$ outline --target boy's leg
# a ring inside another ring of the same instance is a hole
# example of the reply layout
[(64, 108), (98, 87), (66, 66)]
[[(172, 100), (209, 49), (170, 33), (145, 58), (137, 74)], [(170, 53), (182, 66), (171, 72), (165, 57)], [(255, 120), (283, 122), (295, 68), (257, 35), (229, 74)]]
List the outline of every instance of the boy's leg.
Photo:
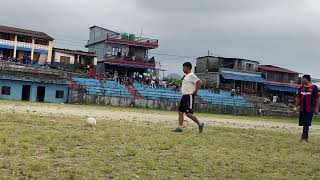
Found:
[(205, 123), (201, 123), (196, 116), (195, 116), (191, 113), (187, 113), (187, 117), (188, 117), (194, 121), (196, 124), (197, 122), (197, 124), (199, 128), (199, 133), (202, 133), (203, 132), (204, 124)]
[(200, 123), (197, 117), (195, 116), (191, 113), (188, 113), (186, 114), (187, 116), (188, 117), (193, 120), (193, 121), (199, 125), (200, 125)]
[(183, 128), (184, 114), (183, 112), (179, 112), (179, 128)]
[(309, 129), (309, 125), (307, 125), (303, 127), (303, 131), (302, 138), (304, 140), (308, 140)]

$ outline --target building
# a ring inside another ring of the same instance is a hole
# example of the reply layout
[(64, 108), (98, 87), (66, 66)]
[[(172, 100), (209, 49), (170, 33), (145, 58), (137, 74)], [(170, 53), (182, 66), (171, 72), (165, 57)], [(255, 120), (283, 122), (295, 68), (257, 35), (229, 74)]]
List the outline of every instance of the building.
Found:
[(68, 100), (69, 86), (70, 82), (66, 80), (64, 75), (57, 71), (52, 70), (48, 69), (41, 69), (28, 65), (19, 64), (13, 63), (0, 63), (0, 99), (8, 100), (27, 101), (38, 102), (61, 103), (66, 103)]
[(259, 65), (259, 70), (263, 75), (268, 82), (264, 95), (267, 96), (278, 96), (280, 100), (281, 101), (282, 101), (286, 100), (288, 96), (292, 96), (296, 93), (300, 86), (299, 80), (300, 74), (300, 73), (284, 68), (271, 65)]
[(320, 79), (316, 78), (312, 78), (312, 83), (320, 88)]
[(92, 52), (87, 52), (79, 50), (73, 50), (57, 48), (53, 48), (52, 65), (52, 66), (57, 68), (74, 72), (85, 72), (87, 71), (89, 67), (91, 67), (95, 69), (97, 65), (97, 56)]
[(205, 56), (197, 58), (195, 70), (196, 75), (205, 83), (206, 87), (214, 88), (218, 87), (225, 90), (230, 90), (239, 87), (242, 92), (250, 94), (260, 94), (266, 83), (266, 81), (258, 70), (259, 62), (251, 60), (236, 58), (231, 58), (211, 56)]
[(157, 48), (159, 46), (158, 41), (159, 40), (146, 38), (138, 37), (134, 34), (120, 33), (116, 32), (100, 27), (96, 26), (92, 26), (90, 29), (90, 33), (88, 43), (86, 46), (89, 50), (89, 52), (94, 52), (97, 56), (97, 73), (106, 72), (113, 74), (116, 70), (120, 74), (129, 76), (136, 72), (142, 73), (149, 69), (154, 70), (156, 66), (154, 57), (149, 58), (149, 50)]
[(0, 25), (0, 59), (4, 60), (13, 59), (21, 61), (22, 60), (32, 60), (34, 63), (43, 64), (47, 62), (51, 62), (52, 55), (53, 41), (54, 39), (48, 35), (42, 32), (40, 32), (29, 30), (12, 27), (4, 26)]

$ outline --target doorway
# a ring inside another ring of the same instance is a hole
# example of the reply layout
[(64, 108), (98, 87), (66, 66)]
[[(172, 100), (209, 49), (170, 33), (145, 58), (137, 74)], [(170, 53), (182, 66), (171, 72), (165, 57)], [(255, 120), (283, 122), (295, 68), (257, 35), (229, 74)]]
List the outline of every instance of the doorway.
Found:
[(31, 87), (30, 85), (23, 85), (22, 90), (22, 101), (30, 101), (30, 97)]
[(38, 86), (37, 89), (37, 96), (36, 101), (39, 102), (44, 102), (45, 98), (45, 87), (43, 86)]

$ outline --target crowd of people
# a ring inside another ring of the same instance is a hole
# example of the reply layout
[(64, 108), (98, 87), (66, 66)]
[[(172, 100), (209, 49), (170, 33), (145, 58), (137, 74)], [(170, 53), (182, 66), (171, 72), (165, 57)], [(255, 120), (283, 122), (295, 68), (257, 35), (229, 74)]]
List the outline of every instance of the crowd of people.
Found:
[(17, 58), (2, 56), (0, 56), (0, 61), (3, 61), (12, 62), (26, 64), (33, 64), (35, 63), (31, 60), (30, 56), (24, 56), (21, 58)]

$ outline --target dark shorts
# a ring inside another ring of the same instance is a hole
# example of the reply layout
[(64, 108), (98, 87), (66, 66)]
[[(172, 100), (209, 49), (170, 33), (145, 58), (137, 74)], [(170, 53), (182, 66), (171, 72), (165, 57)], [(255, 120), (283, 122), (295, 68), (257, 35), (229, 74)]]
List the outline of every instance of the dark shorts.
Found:
[(193, 114), (194, 112), (194, 96), (192, 95), (183, 95), (181, 99), (179, 108), (179, 112), (189, 113)]
[(311, 126), (314, 113), (306, 112), (300, 112), (299, 119), (299, 126)]

